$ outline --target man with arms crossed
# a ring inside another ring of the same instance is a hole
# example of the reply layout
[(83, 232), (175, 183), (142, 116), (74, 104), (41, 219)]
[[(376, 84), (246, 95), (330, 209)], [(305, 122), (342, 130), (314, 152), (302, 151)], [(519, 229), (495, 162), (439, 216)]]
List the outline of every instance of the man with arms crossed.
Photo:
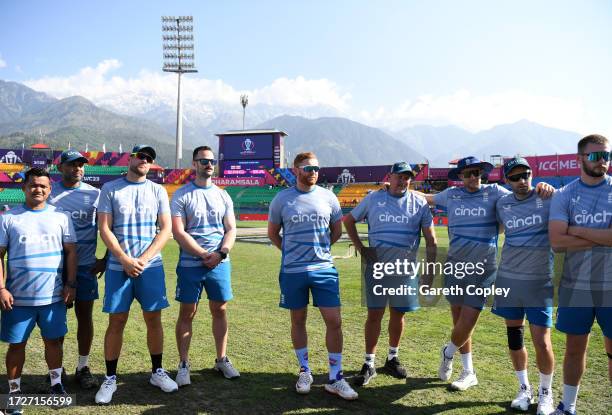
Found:
[[(309, 393), (313, 380), (308, 363), (307, 335), (306, 330), (307, 306), (309, 302), (309, 293), (312, 292), (314, 306), (318, 307), (326, 326), (326, 342), (329, 360), (329, 382), (324, 386), (327, 391), (348, 400), (357, 399), (358, 395), (344, 379), (341, 365), (343, 340), (342, 333), (338, 274), (334, 266), (331, 254), (331, 245), (339, 239), (342, 233), (342, 214), (339, 202), (333, 193), (316, 185), (318, 177), (319, 165), (315, 154), (310, 152), (297, 154), (294, 161), (294, 173), (296, 177), (296, 186), (279, 192), (271, 202), (269, 212), (268, 235), (272, 243), (283, 252), (279, 280), (281, 292), (280, 306), (290, 310), (291, 320), (291, 337), (300, 368), (296, 391), (301, 394)], [(282, 228), (283, 236), (279, 235)]]
[(84, 164), (89, 161), (82, 154), (75, 150), (68, 150), (61, 154), (58, 169), (62, 176), (61, 182), (53, 186), (48, 202), (71, 217), (77, 237), (77, 243), (76, 247), (78, 260), (76, 297), (75, 302), (75, 313), (77, 320), (77, 338), (79, 355), (75, 375), (76, 382), (84, 389), (90, 389), (98, 386), (97, 380), (92, 375), (88, 366), (88, 360), (94, 333), (92, 314), (94, 300), (98, 299), (98, 293), (97, 274), (104, 272), (106, 259), (96, 259), (97, 232), (96, 215), (100, 191), (87, 183), (82, 182), (84, 175)]
[(577, 158), (581, 167), (580, 178), (561, 188), (553, 197), (550, 215), (549, 230), (550, 242), (555, 250), (566, 251), (563, 272), (559, 289), (559, 303), (556, 326), (559, 331), (566, 333), (566, 348), (563, 366), (563, 397), (554, 415), (575, 414), (579, 384), (586, 365), (586, 353), (590, 332), (595, 319), (599, 324), (605, 338), (605, 347), (608, 357), (608, 371), (610, 382), (612, 382), (612, 268), (610, 264), (612, 260), (612, 178), (607, 173), (610, 163), (610, 144), (607, 138), (600, 135), (589, 135), (579, 141)]
[[(416, 259), (422, 229), (426, 242), (429, 263), (435, 261), (436, 241), (431, 211), (425, 200), (421, 197), (416, 196), (408, 189), (414, 173), (407, 162), (398, 162), (393, 165), (390, 174), (390, 184), (388, 189), (370, 193), (352, 211), (344, 220), (345, 228), (355, 247), (363, 256), (367, 255), (358, 234), (355, 223), (367, 218), (368, 222), (368, 240), (370, 248), (390, 248), (392, 252), (400, 249), (407, 250), (411, 259)], [(381, 322), (387, 305), (372, 304), (377, 300), (368, 294), (368, 314), (365, 326), (365, 361), (360, 372), (355, 379), (355, 385), (360, 386), (367, 385), (372, 378), (376, 376), (375, 361), (375, 352), (381, 329)], [(406, 369), (400, 364), (398, 354), (399, 345), (404, 328), (404, 313), (417, 310), (419, 306), (412, 306), (410, 299), (403, 299), (401, 306), (393, 306), (389, 302), (389, 351), (384, 367), (390, 374), (397, 378), (406, 378), (407, 374)], [(405, 277), (409, 280), (401, 282), (411, 286), (410, 276)]]
[(6, 356), (7, 376), (9, 384), (9, 393), (19, 393), (26, 346), (30, 334), (36, 324), (40, 327), (51, 384), (50, 394), (66, 394), (61, 381), (63, 353), (63, 337), (67, 333), (66, 306), (74, 301), (76, 290), (77, 255), (75, 233), (70, 218), (46, 203), (51, 190), (50, 176), (44, 169), (33, 168), (26, 172), (22, 189), (25, 194), (25, 204), (10, 210), (0, 217), (0, 257), (2, 261), (8, 252), (6, 279), (1, 276), (5, 266), (0, 267), (0, 304), (2, 309), (0, 334), (1, 340), (9, 344)]
[(497, 203), (496, 209), (498, 221), (505, 229), (505, 241), (495, 283), (497, 288), (505, 288), (509, 289), (507, 297), (496, 295), (492, 312), (506, 320), (508, 345), (511, 358), (519, 384), (519, 392), (511, 404), (512, 409), (527, 411), (534, 398), (527, 374), (528, 360), (527, 351), (524, 345), (524, 318), (527, 317), (535, 350), (540, 381), (537, 415), (548, 415), (554, 412), (552, 389), (552, 382), (554, 363), (550, 329), (552, 325), (554, 291), (552, 281), (554, 260), (548, 236), (548, 222), (550, 206), (550, 199), (544, 200), (537, 196), (532, 185), (531, 167), (524, 158), (514, 158), (505, 162), (503, 167), (504, 175), (513, 192), (500, 198)]
[(163, 330), (161, 322), (161, 310), (169, 306), (166, 295), (165, 276), (160, 252), (171, 234), (171, 220), (167, 193), (163, 187), (148, 180), (146, 176), (156, 156), (155, 150), (147, 145), (137, 145), (132, 149), (127, 176), (103, 185), (98, 210), (98, 221), (101, 237), (110, 252), (105, 275), (105, 291), (103, 311), (109, 314), (109, 323), (105, 337), (104, 350), (106, 365), (106, 377), (95, 397), (96, 404), (109, 404), (116, 389), (116, 371), (123, 340), (123, 332), (128, 319), (131, 304), (135, 297), (141, 306), (147, 330), (147, 342), (152, 364), (151, 384), (166, 392), (174, 392), (179, 388), (162, 367), (163, 339)]
[(192, 165), (197, 179), (175, 191), (171, 203), (173, 235), (181, 249), (177, 270), (176, 300), (181, 303), (176, 328), (176, 338), (180, 359), (176, 381), (179, 386), (190, 384), (190, 368), (188, 355), (192, 332), (192, 321), (195, 316), (202, 293), (205, 288), (209, 301), (209, 307), (212, 317), (212, 328), (217, 353), (214, 369), (228, 379), (234, 379), (240, 376), (226, 355), (228, 328), (226, 313), (227, 302), (232, 299), (231, 280), (231, 267), (228, 255), (234, 244), (236, 235), (236, 227), (232, 201), (228, 193), (211, 183), (216, 163), (211, 147), (205, 146), (194, 148)]

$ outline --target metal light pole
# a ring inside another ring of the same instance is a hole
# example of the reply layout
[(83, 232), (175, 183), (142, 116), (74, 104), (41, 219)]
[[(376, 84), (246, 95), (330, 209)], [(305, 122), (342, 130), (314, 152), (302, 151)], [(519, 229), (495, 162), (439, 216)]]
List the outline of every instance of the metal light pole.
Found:
[(246, 107), (248, 104), (248, 95), (244, 94), (240, 96), (240, 101), (243, 108), (243, 130), (245, 130), (245, 117)]
[(173, 72), (178, 74), (177, 115), (176, 140), (176, 149), (175, 168), (179, 169), (182, 156), (182, 111), (181, 88), (181, 77), (183, 73), (195, 73), (194, 54), (193, 16), (162, 16), (163, 46), (163, 66), (162, 70), (165, 72)]

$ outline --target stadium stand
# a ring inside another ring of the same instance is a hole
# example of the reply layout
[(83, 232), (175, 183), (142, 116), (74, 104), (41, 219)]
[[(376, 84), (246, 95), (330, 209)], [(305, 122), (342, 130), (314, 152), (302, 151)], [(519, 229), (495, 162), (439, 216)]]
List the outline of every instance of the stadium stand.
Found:
[(21, 189), (14, 189), (6, 188), (4, 189), (0, 189), (0, 204), (3, 205), (5, 204), (11, 206), (21, 204), (25, 202), (25, 195)]
[(353, 183), (345, 186), (336, 194), (344, 211), (346, 207), (346, 209), (355, 207), (368, 193), (370, 191), (376, 191), (380, 189), (381, 185), (370, 183), (363, 184), (359, 183)]

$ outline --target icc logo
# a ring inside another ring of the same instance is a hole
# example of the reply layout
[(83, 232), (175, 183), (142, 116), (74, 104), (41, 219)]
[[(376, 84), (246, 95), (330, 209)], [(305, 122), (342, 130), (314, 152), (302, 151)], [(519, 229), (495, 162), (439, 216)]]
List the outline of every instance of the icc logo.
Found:
[(243, 141), (242, 146), (244, 152), (253, 152), (255, 147), (255, 143), (249, 138), (247, 138)]

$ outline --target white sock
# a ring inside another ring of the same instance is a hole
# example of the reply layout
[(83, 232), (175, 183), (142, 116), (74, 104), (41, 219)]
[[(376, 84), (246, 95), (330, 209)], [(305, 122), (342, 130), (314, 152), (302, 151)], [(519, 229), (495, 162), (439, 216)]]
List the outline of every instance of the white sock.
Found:
[(564, 408), (564, 410), (573, 413), (576, 411), (576, 405), (577, 397), (579, 386), (574, 386), (563, 384), (563, 394), (562, 401)]
[(9, 389), (9, 393), (13, 391), (17, 391), (21, 389), (20, 388), (21, 377), (9, 380), (8, 379)]
[(552, 389), (553, 373), (547, 375), (540, 372), (539, 374), (540, 378), (540, 392), (544, 389), (548, 389), (549, 391)]
[(77, 370), (79, 371), (84, 367), (88, 366), (88, 360), (89, 356), (88, 355), (84, 356), (79, 355), (78, 360)]
[(459, 347), (455, 345), (452, 341), (449, 341), (446, 345), (446, 347), (444, 353), (446, 358), (451, 359), (452, 359), (454, 355), (457, 351)]
[(386, 359), (390, 360), (394, 359), (393, 358), (398, 356), (398, 351), (399, 347), (395, 347), (389, 346), (388, 358)]
[(61, 377), (63, 369), (60, 367), (61, 368), (54, 369), (50, 369), (49, 372), (51, 384), (51, 386), (61, 383)]
[(516, 371), (515, 371), (517, 378), (519, 382), (519, 385), (524, 385), (528, 387), (529, 389), (530, 385), (529, 382), (527, 369), (524, 370)]
[(466, 371), (473, 373), (474, 371), (472, 359), (472, 353), (470, 352), (468, 353), (461, 354), (461, 357), (463, 368)]
[(375, 366), (375, 355), (374, 353), (370, 354), (366, 353), (365, 356), (365, 364), (372, 368)]

